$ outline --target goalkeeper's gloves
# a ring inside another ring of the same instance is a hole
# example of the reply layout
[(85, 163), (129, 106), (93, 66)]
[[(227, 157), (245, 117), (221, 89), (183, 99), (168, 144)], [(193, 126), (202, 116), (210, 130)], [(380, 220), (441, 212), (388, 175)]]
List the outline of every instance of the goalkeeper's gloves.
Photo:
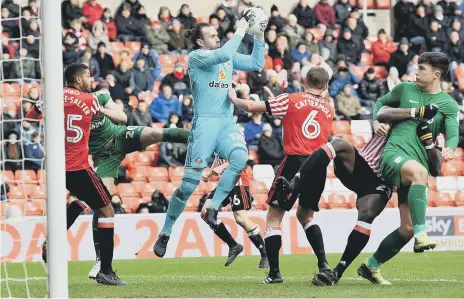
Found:
[(427, 150), (430, 149), (434, 148), (435, 146), (433, 142), (433, 136), (431, 131), (427, 123), (425, 122), (420, 122), (417, 127), (417, 135), (419, 138), (421, 142)]
[(254, 10), (250, 9), (245, 9), (239, 14), (238, 18), (239, 20), (244, 19), (248, 22), (249, 25), (255, 24), (254, 23), (256, 19), (256, 16)]
[(412, 108), (411, 111), (411, 117), (416, 118), (427, 119), (431, 119), (437, 114), (438, 110), (438, 106), (433, 104), (429, 105), (422, 106), (418, 108)]

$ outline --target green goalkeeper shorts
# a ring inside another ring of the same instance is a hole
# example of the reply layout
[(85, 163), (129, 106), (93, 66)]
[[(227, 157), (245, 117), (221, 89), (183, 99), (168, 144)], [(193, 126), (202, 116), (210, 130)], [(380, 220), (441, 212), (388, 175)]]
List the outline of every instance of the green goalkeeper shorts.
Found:
[(408, 161), (413, 159), (407, 154), (403, 151), (399, 150), (391, 150), (387, 151), (384, 151), (381, 160), (380, 167), (382, 175), (387, 182), (399, 188), (401, 187), (401, 167)]
[(105, 178), (109, 177), (116, 178), (118, 177), (119, 167), (127, 154), (136, 151), (143, 150), (141, 139), (142, 131), (147, 127), (141, 126), (129, 126), (117, 134), (114, 139), (113, 143), (110, 148), (106, 148), (100, 152), (96, 152), (92, 157), (94, 162), (94, 167), (98, 177), (101, 178)]

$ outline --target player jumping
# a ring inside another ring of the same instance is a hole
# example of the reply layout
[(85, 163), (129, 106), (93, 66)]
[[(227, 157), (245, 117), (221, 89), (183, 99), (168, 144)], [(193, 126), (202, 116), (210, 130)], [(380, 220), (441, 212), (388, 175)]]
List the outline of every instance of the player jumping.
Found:
[[(407, 193), (407, 202), (413, 226), (413, 232), (415, 240), (414, 251), (421, 252), (435, 247), (437, 243), (426, 235), (425, 228), (425, 215), (427, 204), (427, 185), (429, 169), (428, 160), (428, 150), (434, 147), (433, 143), (428, 144), (430, 139), (434, 140), (441, 131), (446, 134), (446, 146), (442, 154), (445, 160), (453, 159), (458, 140), (458, 116), (459, 108), (457, 104), (440, 86), (441, 79), (446, 75), (449, 69), (449, 61), (446, 55), (442, 53), (427, 53), (420, 54), (417, 83), (402, 83), (396, 86), (392, 91), (377, 102), (374, 111), (374, 119), (381, 121), (392, 121), (379, 119), (377, 113), (383, 105), (399, 105), (405, 114), (415, 115), (418, 109), (420, 116), (427, 118), (427, 113), (432, 113), (431, 109), (418, 108), (425, 105), (436, 105), (438, 112), (428, 124), (428, 128), (421, 125), (418, 130), (417, 120), (406, 120), (393, 127), (380, 162), (380, 167), (383, 177), (390, 183), (397, 186), (399, 196)], [(377, 251), (362, 264), (358, 272), (362, 271), (364, 278), (376, 283), (376, 275), (381, 265), (389, 260), (399, 252), (409, 241), (411, 237), (405, 231), (395, 230), (383, 240)], [(419, 129), (423, 134), (421, 138), (414, 137)], [(424, 148), (423, 143), (427, 144)]]
[[(64, 91), (65, 132), (66, 172), (66, 188), (79, 199), (85, 202), (95, 211), (99, 210), (98, 227), (98, 236), (101, 241), (100, 251), (101, 255), (101, 268), (95, 278), (98, 283), (109, 285), (125, 285), (126, 283), (119, 278), (112, 269), (114, 242), (114, 211), (110, 201), (110, 193), (101, 180), (91, 168), (88, 159), (89, 151), (88, 144), (92, 117), (99, 113), (99, 104), (93, 95), (88, 93), (92, 85), (89, 67), (83, 64), (75, 63), (69, 65), (64, 72), (64, 77), (66, 84)], [(69, 229), (81, 213), (76, 213), (68, 207), (67, 212), (67, 228)], [(36, 105), (25, 118), (37, 118), (41, 112), (40, 105)], [(42, 256), (46, 261), (46, 252), (47, 246), (44, 242)]]
[[(327, 143), (334, 114), (332, 107), (323, 97), (328, 86), (329, 78), (328, 73), (322, 68), (317, 67), (307, 71), (305, 92), (290, 94), (283, 94), (264, 102), (247, 101), (237, 98), (234, 91), (229, 92), (229, 97), (234, 104), (241, 109), (248, 112), (267, 112), (271, 115), (281, 117), (285, 134), (283, 136), (285, 155), (275, 177), (283, 176), (291, 180), (309, 155), (322, 146), (331, 156), (333, 151), (329, 146), (323, 146)], [(313, 220), (314, 211), (319, 211), (318, 204), (325, 185), (326, 167), (320, 170), (323, 174), (323, 178), (317, 174), (310, 177), (311, 186), (300, 193), (299, 204), (296, 215), (318, 260), (319, 269), (328, 268), (322, 235), (320, 228)], [(271, 270), (262, 283), (282, 283), (283, 281), (279, 268), (279, 252), (282, 243), (280, 225), (285, 212), (291, 210), (298, 197), (282, 198), (276, 195), (275, 180), (269, 194), (267, 202), (269, 206), (266, 223), (265, 244)]]
[(236, 24), (237, 28), (233, 37), (221, 49), (217, 31), (211, 25), (204, 23), (197, 24), (193, 29), (188, 31), (188, 36), (193, 46), (193, 51), (189, 54), (188, 67), (194, 100), (194, 116), (185, 165), (185, 172), (181, 184), (175, 191), (170, 201), (164, 225), (153, 249), (155, 254), (160, 258), (165, 255), (173, 225), (183, 211), (187, 201), (199, 183), (203, 170), (206, 166), (207, 161), (215, 152), (229, 161), (229, 166), (220, 179), (216, 191), (206, 212), (206, 220), (209, 225), (214, 227), (216, 225), (215, 212), (223, 201), (232, 190), (247, 162), (248, 154), (245, 142), (236, 125), (233, 115), (233, 106), (228, 100), (227, 96), (228, 90), (232, 85), (232, 73), (233, 69), (247, 71), (262, 69), (264, 62), (264, 37), (263, 33), (256, 35), (252, 55), (237, 54), (237, 50), (249, 26), (248, 21), (254, 18), (253, 10), (247, 10)]
[[(260, 234), (259, 227), (249, 219), (247, 211), (251, 209), (253, 199), (249, 191), (249, 179), (245, 170), (243, 170), (239, 180), (236, 185), (221, 205), (224, 207), (231, 204), (233, 213), (236, 223), (240, 225), (247, 233), (250, 240), (260, 252), (261, 258), (258, 267), (261, 268), (265, 268), (269, 267), (269, 264), (264, 244), (264, 240)], [(222, 222), (218, 221), (217, 226), (211, 227), (215, 234), (229, 246), (229, 253), (226, 261), (225, 266), (229, 266), (243, 250), (243, 246), (235, 241), (226, 227)], [(207, 181), (212, 175), (221, 175), (228, 166), (228, 163), (216, 156), (212, 165), (211, 168), (207, 168), (203, 171), (202, 180)], [(213, 190), (208, 196), (208, 198), (203, 207), (202, 214), (204, 214), (206, 208), (213, 197), (216, 190)]]

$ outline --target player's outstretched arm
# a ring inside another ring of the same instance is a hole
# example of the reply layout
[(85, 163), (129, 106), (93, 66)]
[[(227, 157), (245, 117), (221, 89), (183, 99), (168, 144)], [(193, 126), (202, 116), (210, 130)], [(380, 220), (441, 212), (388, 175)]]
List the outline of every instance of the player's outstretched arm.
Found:
[(377, 120), (382, 123), (393, 123), (415, 118), (427, 119), (431, 119), (435, 116), (438, 111), (438, 106), (431, 104), (433, 105), (428, 105), (417, 108), (395, 108), (384, 106), (380, 108), (377, 114)]
[(100, 107), (100, 113), (104, 114), (107, 117), (113, 122), (119, 124), (126, 124), (127, 122), (127, 116), (123, 110), (115, 103), (110, 98), (107, 103), (103, 106), (105, 107)]
[(376, 103), (373, 110), (373, 119), (374, 121), (378, 120), (378, 113), (380, 109), (384, 106), (396, 107), (399, 106), (402, 92), (404, 86), (400, 83), (394, 87), (392, 91), (388, 93), (379, 99)]
[(230, 88), (228, 93), (229, 99), (232, 103), (242, 110), (244, 111), (253, 113), (258, 112), (266, 112), (267, 110), (265, 102), (262, 101), (246, 100), (238, 98), (235, 89), (231, 88)]
[(417, 135), (424, 146), (426, 150), (427, 155), (430, 174), (435, 177), (440, 175), (443, 158), (441, 152), (435, 145), (433, 141), (433, 136), (431, 131), (426, 122), (423, 121), (417, 125)]
[(234, 56), (233, 61), (233, 65), (234, 69), (244, 71), (259, 70), (264, 67), (264, 35), (265, 34), (261, 33), (255, 36), (252, 54), (250, 55), (238, 54), (238, 53)]

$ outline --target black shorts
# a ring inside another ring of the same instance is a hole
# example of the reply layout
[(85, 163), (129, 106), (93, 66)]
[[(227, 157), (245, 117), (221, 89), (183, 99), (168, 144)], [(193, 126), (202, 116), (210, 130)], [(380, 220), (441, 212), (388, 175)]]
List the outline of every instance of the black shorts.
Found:
[(345, 187), (356, 193), (358, 199), (364, 196), (374, 194), (379, 194), (387, 201), (391, 198), (392, 192), (392, 186), (388, 184), (376, 175), (375, 173), (369, 165), (355, 148), (355, 162), (353, 172), (349, 173), (342, 164), (338, 164), (336, 160), (334, 163), (334, 170), (336, 176)]
[[(232, 211), (250, 210), (252, 206), (253, 198), (250, 193), (248, 186), (235, 186), (232, 190), (224, 200), (221, 204), (222, 208), (230, 204), (232, 208)], [(215, 188), (208, 196), (208, 199), (212, 199), (216, 190)]]
[(97, 177), (96, 173), (90, 168), (76, 171), (66, 171), (66, 188), (74, 195), (80, 200), (86, 203), (91, 209), (96, 210), (106, 206), (112, 202), (110, 200), (111, 196), (101, 179)]
[[(283, 159), (276, 174), (274, 181), (268, 195), (267, 203), (268, 205), (282, 209), (286, 211), (290, 211), (298, 198), (299, 198), (299, 205), (305, 209), (310, 209), (314, 211), (319, 211), (318, 205), (325, 186), (326, 174), (326, 169), (316, 170), (318, 175), (307, 177), (308, 182), (303, 184), (304, 185), (300, 188), (299, 195), (295, 194), (288, 198), (280, 198), (275, 191), (275, 186), (276, 180), (279, 176), (283, 176), (288, 180), (292, 180), (295, 175), (308, 156), (302, 156), (286, 155)], [(325, 172), (323, 176), (319, 173), (322, 171)]]

